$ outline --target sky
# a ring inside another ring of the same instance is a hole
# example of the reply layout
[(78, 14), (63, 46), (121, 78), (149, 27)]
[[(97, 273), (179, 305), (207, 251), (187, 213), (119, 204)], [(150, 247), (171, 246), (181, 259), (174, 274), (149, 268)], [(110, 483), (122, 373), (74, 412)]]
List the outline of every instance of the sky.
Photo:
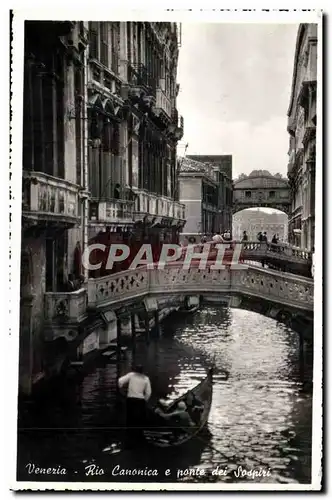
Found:
[(177, 104), (179, 112), (184, 118), (184, 136), (178, 148), (179, 156), (184, 154), (184, 144), (188, 143), (187, 154), (233, 154), (233, 180), (241, 173), (249, 174), (253, 170), (260, 169), (275, 173), (287, 174), (288, 154), (287, 112), (290, 98), (297, 31), (299, 25), (291, 24), (194, 24), (184, 23), (182, 27), (182, 44), (180, 48), (177, 78), (180, 88)]

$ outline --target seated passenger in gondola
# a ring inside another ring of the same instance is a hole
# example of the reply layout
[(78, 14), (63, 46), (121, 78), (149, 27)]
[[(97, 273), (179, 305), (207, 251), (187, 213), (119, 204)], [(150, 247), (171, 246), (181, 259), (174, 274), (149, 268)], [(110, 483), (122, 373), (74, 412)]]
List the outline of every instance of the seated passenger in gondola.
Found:
[(177, 406), (176, 410), (172, 411), (173, 412), (167, 413), (163, 412), (159, 407), (155, 411), (157, 415), (170, 422), (172, 427), (175, 424), (176, 427), (180, 427), (184, 429), (195, 426), (195, 424), (188, 413), (186, 403), (182, 401), (180, 401)]
[(201, 419), (201, 415), (204, 409), (204, 404), (196, 397), (192, 391), (190, 391), (187, 396), (186, 398), (186, 402), (188, 410), (189, 413), (192, 419), (196, 424), (199, 423), (200, 419)]

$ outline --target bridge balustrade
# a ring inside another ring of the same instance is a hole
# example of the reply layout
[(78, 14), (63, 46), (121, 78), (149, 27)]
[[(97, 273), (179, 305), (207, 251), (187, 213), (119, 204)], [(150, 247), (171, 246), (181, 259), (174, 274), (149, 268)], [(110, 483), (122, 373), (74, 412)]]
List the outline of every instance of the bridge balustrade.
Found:
[(241, 265), (227, 266), (223, 269), (214, 269), (210, 266), (216, 262), (212, 261), (204, 270), (196, 267), (184, 269), (182, 264), (176, 263), (167, 266), (163, 269), (158, 269), (156, 264), (151, 270), (144, 266), (133, 270), (129, 270), (101, 278), (90, 279), (88, 283), (88, 303), (90, 308), (104, 308), (111, 305), (125, 302), (149, 295), (168, 295), (189, 293), (196, 294), (243, 294), (256, 297), (273, 302), (309, 311), (313, 311), (313, 280), (308, 278), (300, 277), (293, 274), (275, 271), (254, 266)]
[[(262, 262), (278, 270), (289, 272), (304, 276), (311, 277), (312, 252), (282, 243), (275, 244), (267, 242), (250, 241), (242, 242), (233, 241), (225, 243), (206, 242), (206, 245), (210, 245), (209, 255), (209, 259), (215, 260), (218, 252), (216, 245), (225, 245), (225, 249), (223, 261), (231, 263), (233, 256), (235, 245), (242, 245), (239, 258), (241, 262), (251, 261)], [(204, 252), (204, 244), (192, 245), (195, 254)], [(182, 253), (182, 261), (185, 257), (187, 247), (184, 247)]]

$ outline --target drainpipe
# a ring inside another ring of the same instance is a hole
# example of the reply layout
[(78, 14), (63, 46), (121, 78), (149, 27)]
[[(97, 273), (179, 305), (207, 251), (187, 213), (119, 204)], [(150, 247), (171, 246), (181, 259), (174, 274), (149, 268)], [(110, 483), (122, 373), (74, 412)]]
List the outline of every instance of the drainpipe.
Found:
[[(88, 96), (88, 57), (89, 45), (86, 46), (83, 57), (84, 58), (83, 69), (84, 73), (83, 116), (82, 115), (83, 123), (83, 187), (85, 194), (83, 201), (82, 212), (83, 248), (83, 253), (86, 248), (88, 244), (88, 238), (89, 204), (88, 193), (89, 189), (88, 182), (88, 118), (87, 114)], [(88, 269), (83, 269), (85, 279), (89, 278), (88, 277)]]

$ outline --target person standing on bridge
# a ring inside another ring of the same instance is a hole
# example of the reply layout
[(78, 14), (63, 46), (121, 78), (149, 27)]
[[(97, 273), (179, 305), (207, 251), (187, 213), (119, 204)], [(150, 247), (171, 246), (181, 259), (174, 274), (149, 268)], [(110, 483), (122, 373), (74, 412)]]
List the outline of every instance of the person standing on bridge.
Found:
[[(261, 233), (261, 240), (259, 241), (266, 243), (268, 242), (267, 234), (265, 231), (262, 235)], [(264, 268), (266, 263), (266, 260), (263, 258), (261, 262), (262, 263), (262, 267)]]
[(216, 233), (213, 237), (212, 239), (214, 243), (223, 243), (223, 241), (224, 241), (222, 236), (221, 236), (220, 232), (216, 232)]
[(248, 236), (246, 231), (245, 230), (243, 231), (242, 242), (244, 242), (248, 241)]
[(231, 240), (231, 234), (229, 229), (228, 229), (224, 232), (223, 237), (223, 239), (228, 242), (232, 241)]

